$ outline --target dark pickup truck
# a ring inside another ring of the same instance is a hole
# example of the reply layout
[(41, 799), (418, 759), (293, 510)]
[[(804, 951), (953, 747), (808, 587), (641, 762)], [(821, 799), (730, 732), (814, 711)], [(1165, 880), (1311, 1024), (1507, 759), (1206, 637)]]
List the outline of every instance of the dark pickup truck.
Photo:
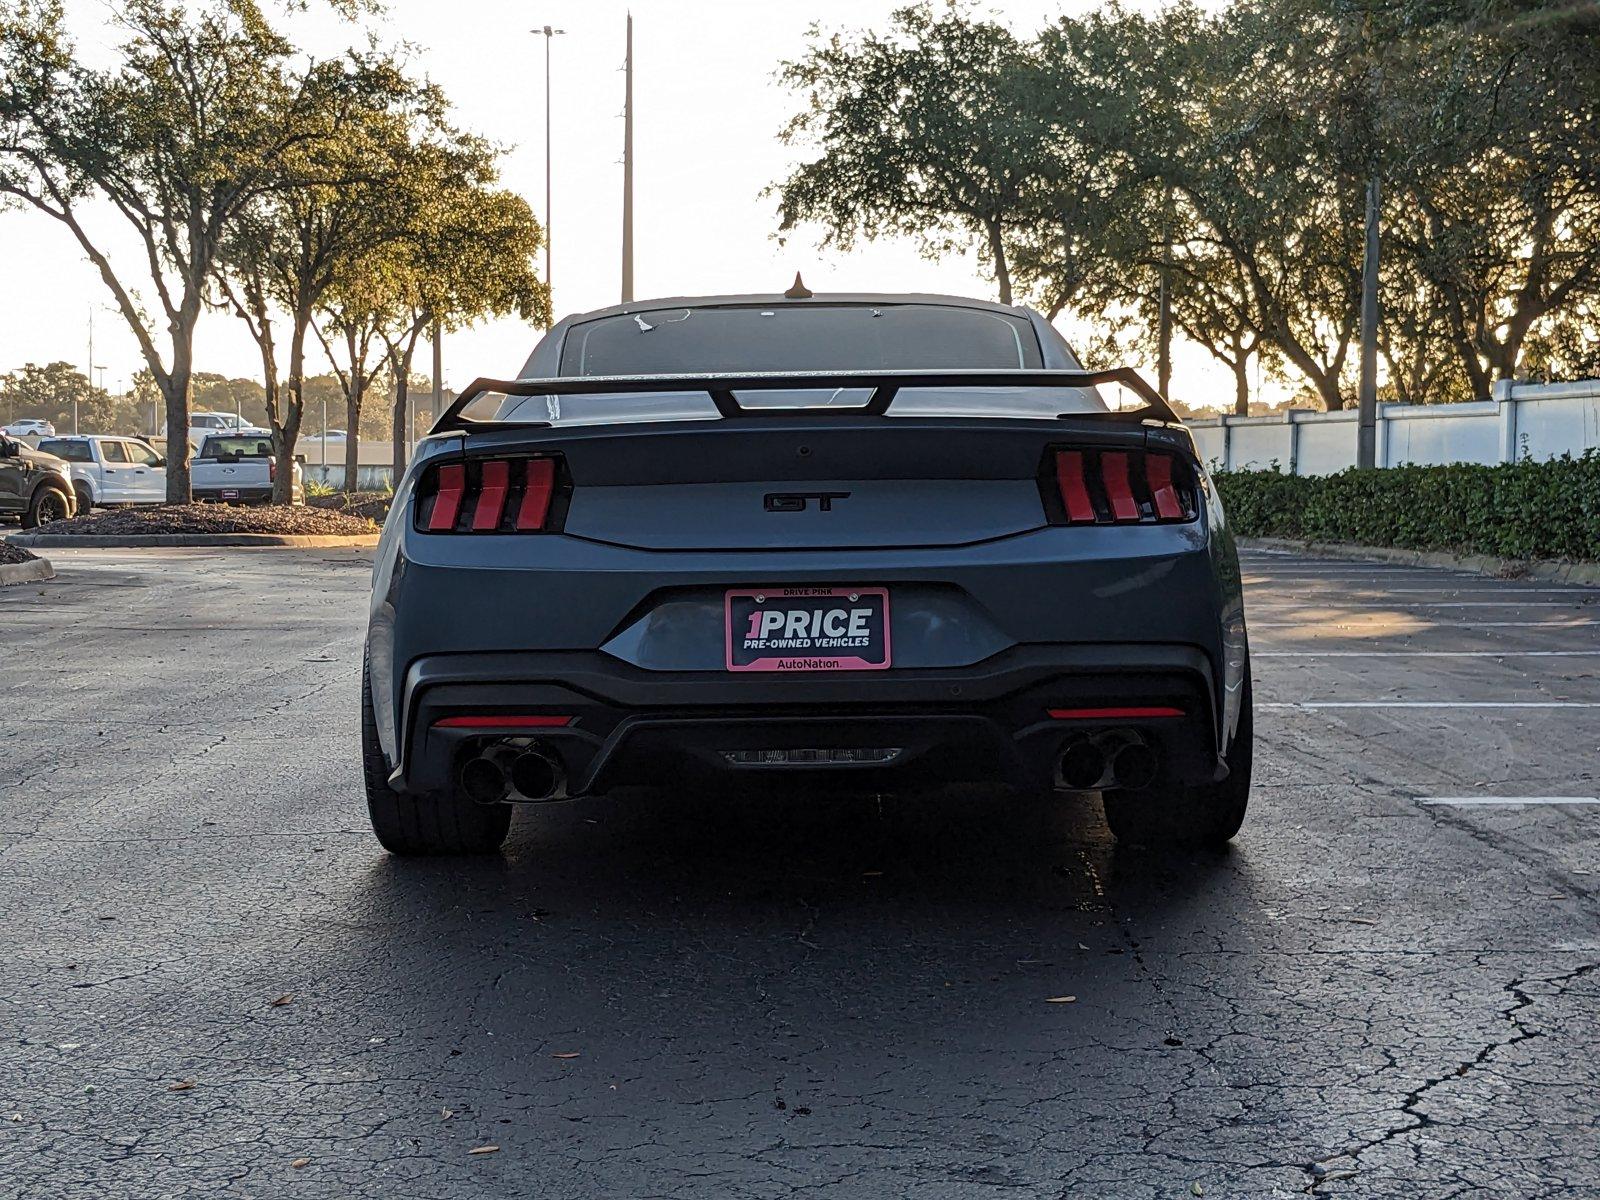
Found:
[(68, 463), (53, 455), (42, 453), (19, 440), (0, 434), (0, 514), (19, 515), (24, 528), (32, 528), (76, 515), (76, 501)]

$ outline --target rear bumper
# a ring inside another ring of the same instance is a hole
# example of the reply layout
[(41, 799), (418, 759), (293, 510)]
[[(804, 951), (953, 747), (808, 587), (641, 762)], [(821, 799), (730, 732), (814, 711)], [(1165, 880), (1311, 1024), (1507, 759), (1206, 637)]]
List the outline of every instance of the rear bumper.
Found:
[[(1018, 645), (971, 667), (838, 674), (804, 678), (644, 671), (600, 653), (539, 652), (435, 655), (414, 661), (399, 690), (399, 756), (390, 782), (402, 791), (425, 792), (451, 787), (463, 761), (508, 738), (529, 739), (561, 763), (572, 795), (687, 778), (845, 777), (861, 788), (892, 787), (915, 782), (980, 780), (1043, 788), (1056, 782), (1056, 761), (1066, 744), (1113, 731), (1136, 733), (1158, 750), (1168, 778), (1187, 781), (1213, 780), (1222, 772), (1210, 657), (1197, 647), (1166, 644)], [(539, 728), (440, 725), (451, 718), (527, 714), (568, 716), (569, 725)], [(1154, 707), (1180, 709), (1179, 717), (1054, 719), (1050, 709)], [(803, 762), (760, 763), (760, 751), (801, 751)], [(896, 751), (889, 760), (831, 752)]]

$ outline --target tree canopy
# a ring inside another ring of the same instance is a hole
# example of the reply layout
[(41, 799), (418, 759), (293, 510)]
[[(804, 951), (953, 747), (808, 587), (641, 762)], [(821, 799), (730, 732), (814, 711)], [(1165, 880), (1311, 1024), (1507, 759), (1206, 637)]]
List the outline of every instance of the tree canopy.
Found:
[(1546, 5), (1527, 0), (1243, 0), (1209, 13), (1186, 0), (1147, 14), (1111, 5), (1020, 36), (962, 4), (923, 2), (898, 11), (883, 32), (814, 34), (807, 53), (781, 71), (801, 103), (784, 136), (807, 155), (775, 188), (783, 232), (814, 224), (824, 242), (911, 234), (932, 252), (975, 246), (991, 269), (999, 299), (1025, 298), (1090, 330), (1090, 353), (1152, 352), (1164, 295), (1175, 327), (1234, 371), (1236, 409), (1246, 410), (1251, 362), (1303, 386), (1328, 409), (1342, 408), (1353, 394), (1366, 182), (1380, 177), (1384, 236), (1380, 341), (1390, 395), (1416, 401), (1486, 398), (1494, 382), (1528, 373), (1591, 371), (1600, 353), (1585, 316), (1600, 306), (1600, 5)]

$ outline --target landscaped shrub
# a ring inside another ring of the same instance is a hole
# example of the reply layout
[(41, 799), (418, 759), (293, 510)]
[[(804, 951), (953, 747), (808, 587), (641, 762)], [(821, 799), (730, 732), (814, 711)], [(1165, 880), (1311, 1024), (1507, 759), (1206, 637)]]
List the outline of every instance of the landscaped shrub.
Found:
[(1581, 457), (1498, 465), (1407, 466), (1368, 470), (1350, 469), (1331, 476), (1295, 477), (1275, 471), (1214, 472), (1235, 535), (1438, 550), (1516, 559), (1542, 558), (1600, 561), (1600, 456), (1591, 451)]

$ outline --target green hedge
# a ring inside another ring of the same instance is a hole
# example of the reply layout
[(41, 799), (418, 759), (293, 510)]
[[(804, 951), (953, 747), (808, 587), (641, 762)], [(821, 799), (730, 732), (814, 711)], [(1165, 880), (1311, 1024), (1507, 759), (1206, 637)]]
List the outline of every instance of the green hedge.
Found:
[(1406, 466), (1362, 471), (1355, 469), (1324, 477), (1295, 477), (1276, 471), (1216, 472), (1214, 476), (1235, 534), (1246, 537), (1270, 537), (1446, 551), (1514, 559), (1600, 560), (1600, 456), (1591, 451), (1582, 457), (1499, 465)]

